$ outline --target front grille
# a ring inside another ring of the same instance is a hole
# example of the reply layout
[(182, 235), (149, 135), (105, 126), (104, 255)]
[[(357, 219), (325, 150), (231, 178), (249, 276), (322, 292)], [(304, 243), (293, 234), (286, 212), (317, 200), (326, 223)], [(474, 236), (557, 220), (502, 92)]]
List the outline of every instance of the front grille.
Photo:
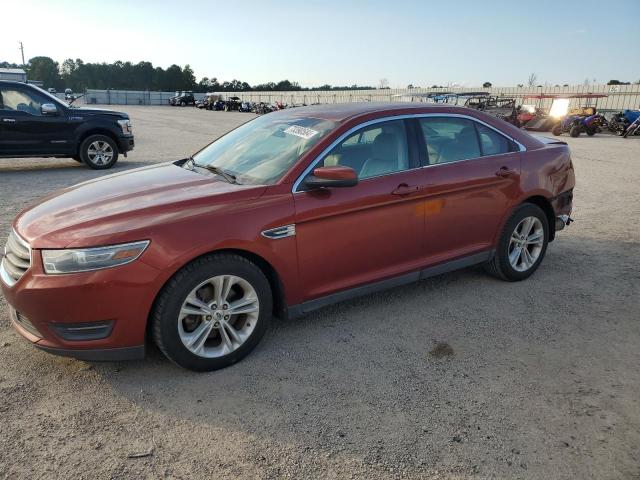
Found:
[(25, 273), (31, 267), (31, 250), (29, 244), (21, 238), (12, 230), (8, 238), (4, 251), (4, 256), (0, 265), (0, 276), (5, 283), (10, 286), (14, 285)]

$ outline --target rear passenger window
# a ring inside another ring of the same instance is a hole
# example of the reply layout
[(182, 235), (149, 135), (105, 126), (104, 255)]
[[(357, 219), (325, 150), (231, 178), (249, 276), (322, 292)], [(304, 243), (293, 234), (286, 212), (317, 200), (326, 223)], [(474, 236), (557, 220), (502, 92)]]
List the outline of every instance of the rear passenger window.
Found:
[(420, 124), (427, 148), (428, 157), (430, 165), (447, 163), (479, 157), (482, 155), (475, 127), (471, 120), (453, 117), (430, 117), (418, 119)]
[(483, 155), (495, 155), (507, 153), (513, 150), (511, 141), (494, 130), (481, 124), (477, 123), (476, 126), (478, 130), (482, 152)]

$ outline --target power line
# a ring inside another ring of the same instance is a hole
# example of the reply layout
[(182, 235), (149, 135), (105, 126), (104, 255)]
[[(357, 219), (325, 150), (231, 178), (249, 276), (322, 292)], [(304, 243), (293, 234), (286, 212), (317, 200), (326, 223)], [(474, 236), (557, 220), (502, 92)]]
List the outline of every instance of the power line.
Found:
[(24, 50), (23, 44), (20, 40), (20, 47), (22, 59), (22, 63), (23, 67), (25, 65)]

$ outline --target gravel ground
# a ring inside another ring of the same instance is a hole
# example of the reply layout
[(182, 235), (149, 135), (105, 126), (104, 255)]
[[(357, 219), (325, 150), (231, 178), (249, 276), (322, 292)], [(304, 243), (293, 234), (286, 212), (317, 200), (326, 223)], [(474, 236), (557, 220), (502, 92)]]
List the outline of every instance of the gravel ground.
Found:
[[(295, 322), (276, 321), (259, 347), (240, 364), (211, 374), (195, 374), (175, 367), (152, 348), (144, 362), (93, 364), (48, 355), (30, 346), (9, 327), (6, 304), (0, 300), (0, 478), (441, 478), (640, 479), (640, 172), (640, 140), (600, 135), (594, 137), (564, 138), (572, 148), (577, 177), (573, 215), (577, 222), (558, 235), (538, 273), (525, 282), (510, 285), (487, 276), (478, 269), (469, 269), (326, 308)], [(137, 147), (112, 172), (185, 156), (252, 115), (164, 107), (126, 107), (135, 125)], [(17, 212), (51, 190), (101, 175), (70, 160), (39, 159), (0, 160), (0, 231), (4, 237)]]

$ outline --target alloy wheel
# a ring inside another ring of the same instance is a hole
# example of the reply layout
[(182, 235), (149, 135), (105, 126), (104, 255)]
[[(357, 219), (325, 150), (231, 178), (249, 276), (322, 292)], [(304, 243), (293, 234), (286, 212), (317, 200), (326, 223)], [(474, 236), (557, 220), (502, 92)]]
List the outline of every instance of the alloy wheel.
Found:
[(114, 153), (113, 149), (109, 143), (105, 141), (100, 140), (96, 140), (89, 145), (87, 152), (88, 157), (91, 162), (96, 165), (105, 165), (109, 163), (113, 159)]
[(183, 302), (178, 317), (178, 332), (183, 345), (192, 353), (201, 357), (210, 358), (222, 357), (238, 349), (248, 339), (255, 328), (259, 315), (260, 307), (257, 293), (251, 284), (241, 277), (230, 275), (221, 275), (210, 278), (196, 286), (187, 296)]
[(511, 267), (518, 272), (524, 272), (530, 269), (537, 261), (543, 249), (544, 241), (544, 228), (540, 219), (534, 216), (528, 216), (521, 220), (517, 225), (511, 235), (508, 248), (508, 256)]

